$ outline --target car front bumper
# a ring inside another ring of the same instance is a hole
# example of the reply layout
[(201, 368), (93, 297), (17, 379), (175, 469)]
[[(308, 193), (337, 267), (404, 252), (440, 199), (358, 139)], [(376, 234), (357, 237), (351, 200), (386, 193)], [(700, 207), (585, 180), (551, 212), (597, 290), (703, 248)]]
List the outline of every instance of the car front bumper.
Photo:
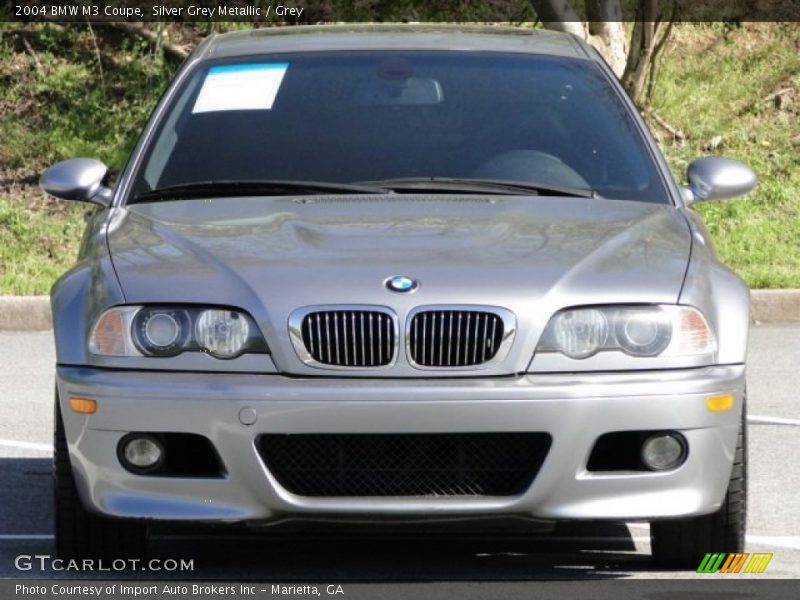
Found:
[[(81, 497), (88, 508), (109, 516), (173, 520), (267, 524), (290, 520), (454, 520), (496, 516), (513, 516), (534, 519), (587, 519), (644, 520), (704, 514), (715, 511), (722, 502), (730, 476), (744, 396), (744, 365), (734, 365), (682, 370), (632, 373), (543, 374), (490, 378), (414, 379), (299, 378), (276, 375), (205, 373), (141, 372), (58, 366), (57, 384), (73, 469)], [(396, 497), (362, 498), (296, 496), (280, 486), (266, 468), (254, 445), (261, 433), (433, 433), (543, 431), (553, 436), (550, 450), (532, 485), (521, 495), (502, 497)], [(119, 464), (116, 445), (124, 434), (134, 431), (186, 432), (204, 435), (213, 443), (226, 469), (226, 476), (214, 479), (159, 477), (131, 474)], [(597, 438), (604, 433), (627, 430), (678, 430), (688, 440), (689, 456), (681, 467), (667, 472), (587, 472), (587, 458)], [(737, 403), (728, 411), (712, 412), (705, 407), (708, 396), (733, 393)], [(69, 410), (69, 396), (96, 399), (98, 411), (89, 416)], [(245, 426), (238, 416), (245, 407), (255, 410), (256, 422)]]

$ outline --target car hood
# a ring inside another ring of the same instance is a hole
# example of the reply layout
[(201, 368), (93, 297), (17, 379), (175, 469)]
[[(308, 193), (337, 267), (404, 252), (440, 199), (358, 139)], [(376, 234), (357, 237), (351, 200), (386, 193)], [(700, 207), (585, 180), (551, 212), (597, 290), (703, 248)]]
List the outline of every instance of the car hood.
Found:
[[(474, 304), (506, 307), (516, 313), (520, 332), (528, 339), (514, 344), (533, 346), (552, 312), (569, 305), (644, 302), (676, 303), (690, 255), (691, 237), (686, 221), (673, 207), (639, 202), (560, 197), (412, 195), (358, 195), (165, 201), (135, 205), (112, 211), (107, 234), (112, 260), (127, 303), (186, 302), (235, 306), (250, 311), (271, 343), (275, 360), (290, 370), (302, 366), (289, 350), (287, 316), (298, 307), (326, 304), (371, 304), (391, 307), (401, 319), (411, 308), (424, 304)], [(383, 283), (396, 274), (418, 279), (420, 287), (411, 295), (390, 292)]]

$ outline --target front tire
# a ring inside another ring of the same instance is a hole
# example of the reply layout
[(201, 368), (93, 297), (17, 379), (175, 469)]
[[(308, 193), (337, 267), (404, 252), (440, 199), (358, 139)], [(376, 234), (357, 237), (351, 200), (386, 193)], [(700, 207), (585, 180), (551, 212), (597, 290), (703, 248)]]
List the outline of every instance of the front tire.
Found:
[(55, 543), (57, 555), (63, 559), (106, 559), (104, 560), (143, 558), (146, 553), (147, 529), (144, 523), (106, 518), (87, 511), (84, 507), (77, 490), (71, 465), (58, 398), (56, 394), (53, 472), (54, 480), (54, 495)]
[(652, 554), (656, 563), (663, 567), (696, 569), (705, 555), (710, 552), (739, 553), (744, 551), (745, 543), (747, 487), (747, 451), (746, 402), (744, 404), (737, 442), (737, 446), (728, 488), (721, 508), (715, 513), (694, 518), (658, 521), (652, 522), (650, 526)]

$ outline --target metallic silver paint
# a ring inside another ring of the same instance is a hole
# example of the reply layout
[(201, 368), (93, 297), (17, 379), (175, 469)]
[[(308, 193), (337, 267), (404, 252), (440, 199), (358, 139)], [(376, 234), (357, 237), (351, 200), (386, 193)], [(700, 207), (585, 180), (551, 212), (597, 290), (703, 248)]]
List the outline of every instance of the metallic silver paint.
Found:
[(695, 202), (700, 201), (729, 199), (747, 194), (755, 187), (757, 180), (755, 173), (746, 165), (737, 160), (720, 157), (705, 157), (694, 161), (688, 165), (687, 178), (689, 182), (689, 187)]
[(111, 203), (111, 191), (102, 184), (108, 172), (107, 166), (98, 160), (90, 158), (74, 158), (57, 163), (44, 171), (40, 177), (39, 184), (44, 191), (60, 199), (93, 202), (105, 206)]
[(696, 307), (703, 313), (717, 338), (718, 351), (717, 364), (744, 364), (746, 360), (750, 318), (750, 294), (746, 283), (734, 272), (719, 262), (712, 245), (710, 237), (698, 214), (691, 210), (682, 209), (693, 232), (692, 251), (680, 297), (679, 302)]
[[(296, 378), (273, 375), (111, 372), (92, 368), (58, 368), (58, 384), (79, 491), (88, 506), (101, 513), (127, 517), (260, 523), (285, 518), (361, 519), (368, 514), (374, 519), (466, 517), (515, 514), (546, 519), (644, 519), (706, 513), (716, 510), (724, 496), (735, 446), (744, 385), (743, 365), (632, 374), (534, 375), (501, 378), (400, 380), (396, 379)], [(310, 498), (293, 495), (281, 487), (263, 466), (253, 442), (258, 433), (355, 432), (389, 432), (550, 431), (553, 436), (553, 446), (533, 485), (525, 494), (508, 498)], [(157, 425), (160, 430), (195, 432), (212, 438), (228, 473), (225, 479), (170, 479), (132, 475), (118, 465), (114, 448), (126, 431), (145, 431)], [(628, 429), (672, 429), (686, 436), (690, 449), (688, 461), (675, 471), (596, 473), (585, 470), (590, 448), (601, 433)], [(89, 417), (68, 411), (64, 399), (71, 394), (95, 397), (100, 409)], [(737, 397), (735, 410), (715, 414), (704, 408), (707, 395), (730, 392)], [(247, 406), (258, 412), (255, 425), (241, 425), (237, 414)]]
[(335, 25), (297, 27), (290, 30), (254, 30), (226, 33), (209, 39), (208, 43), (194, 54), (203, 60), (260, 54), (329, 51), (408, 50), (441, 50), (515, 52), (534, 53), (584, 59), (589, 55), (576, 38), (549, 31), (515, 27), (434, 24), (385, 24), (367, 25), (345, 24)]
[[(566, 306), (585, 303), (677, 303), (690, 252), (691, 239), (686, 221), (673, 207), (636, 202), (554, 197), (493, 197), (490, 203), (481, 197), (400, 195), (387, 200), (385, 196), (330, 196), (324, 202), (298, 203), (292, 197), (191, 200), (141, 204), (122, 209), (118, 225), (107, 237), (114, 264), (128, 304), (198, 302), (238, 307), (252, 315), (267, 341), (276, 367), (283, 372), (318, 376), (320, 370), (305, 363), (295, 353), (287, 326), (291, 312), (306, 305), (372, 304), (391, 307), (403, 324), (414, 307), (432, 304), (471, 304), (503, 307), (516, 315), (518, 334), (505, 360), (478, 371), (484, 376), (525, 372), (549, 317)], [(423, 284), (415, 294), (392, 294), (382, 283), (397, 272), (412, 272)], [(382, 372), (382, 376), (418, 377), (421, 373), (400, 353), (393, 368)], [(339, 371), (338, 376), (373, 376), (368, 368)], [(425, 371), (427, 376), (454, 376), (449, 369)], [(654, 368), (645, 358), (638, 368)]]
[[(718, 509), (728, 482), (744, 395), (749, 299), (744, 282), (717, 259), (704, 226), (686, 202), (646, 126), (599, 55), (577, 38), (545, 32), (429, 26), (349, 27), (226, 34), (207, 39), (194, 51), (158, 104), (115, 189), (112, 209), (98, 209), (89, 220), (77, 264), (54, 285), (51, 296), (58, 363), (57, 383), (76, 480), (84, 503), (97, 512), (125, 517), (259, 523), (292, 519), (456, 519), (505, 514), (550, 519), (644, 519), (704, 514)], [(601, 199), (493, 196), (315, 197), (308, 203), (292, 197), (180, 201), (124, 206), (142, 153), (180, 84), (207, 58), (299, 51), (366, 50), (379, 48), (436, 49), (547, 53), (596, 62), (645, 138), (672, 197), (673, 206)], [(436, 432), (549, 430), (554, 445), (532, 487), (521, 496), (509, 498), (301, 498), (284, 491), (265, 469), (254, 448), (255, 435), (265, 432)], [(298, 306), (355, 304), (387, 306), (398, 315), (398, 344), (406, 345), (403, 324), (418, 306), (463, 304), (505, 307), (516, 317), (516, 333), (504, 358), (485, 368), (454, 373), (446, 369), (420, 371), (399, 351), (395, 365), (383, 370), (322, 370), (305, 363), (296, 353), (288, 320)], [(586, 361), (545, 362), (533, 352), (549, 317), (567, 306), (618, 303), (679, 303), (696, 307), (707, 317), (720, 345), (715, 365), (667, 364), (604, 353)], [(87, 352), (88, 333), (99, 314), (113, 305), (192, 302), (238, 307), (252, 314), (273, 355), (244, 355), (226, 362), (194, 352), (169, 359), (96, 357)], [(127, 431), (168, 430), (206, 434), (214, 443), (229, 472), (220, 480), (170, 479), (131, 475), (116, 462), (116, 444)], [(591, 445), (600, 434), (627, 429), (673, 429), (685, 435), (690, 447), (688, 461), (674, 472), (590, 474), (585, 467)], [(383, 283), (398, 273), (409, 273), (425, 283), (415, 294), (392, 294)], [(722, 392), (736, 395), (736, 407), (720, 414), (706, 411), (705, 398)], [(89, 417), (68, 410), (70, 394), (98, 399), (100, 409)], [(254, 410), (254, 424), (244, 425), (238, 416), (245, 407)]]

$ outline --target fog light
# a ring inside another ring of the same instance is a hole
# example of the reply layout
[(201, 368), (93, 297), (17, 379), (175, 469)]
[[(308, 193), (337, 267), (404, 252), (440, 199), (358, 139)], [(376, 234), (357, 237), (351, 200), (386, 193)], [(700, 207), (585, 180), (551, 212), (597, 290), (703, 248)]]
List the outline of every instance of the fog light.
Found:
[(683, 463), (686, 457), (687, 451), (687, 447), (685, 439), (679, 433), (656, 433), (648, 437), (642, 445), (641, 452), (641, 458), (644, 465), (651, 470), (658, 471), (671, 469), (676, 467)]
[(120, 441), (120, 459), (124, 466), (129, 469), (134, 471), (145, 472), (154, 470), (163, 462), (164, 454), (164, 450), (161, 442), (151, 435), (143, 434), (129, 434)]

